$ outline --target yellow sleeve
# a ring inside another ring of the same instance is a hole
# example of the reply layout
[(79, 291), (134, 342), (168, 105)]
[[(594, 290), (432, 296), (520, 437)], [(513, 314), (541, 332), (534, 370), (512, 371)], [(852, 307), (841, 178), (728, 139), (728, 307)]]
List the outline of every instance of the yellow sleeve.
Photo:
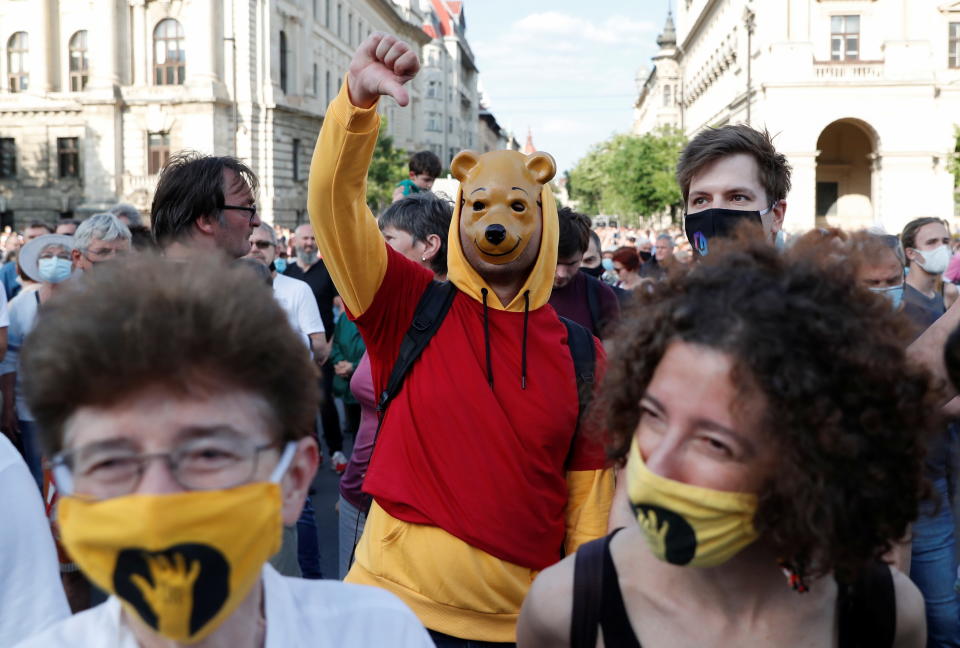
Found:
[(564, 546), (566, 555), (573, 554), (581, 544), (606, 535), (608, 517), (612, 502), (614, 490), (614, 472), (612, 468), (600, 470), (571, 471), (567, 473), (568, 499), (566, 514), (566, 536)]
[(366, 177), (376, 143), (380, 121), (376, 108), (362, 109), (351, 104), (347, 88), (349, 80), (347, 76), (338, 95), (329, 105), (311, 162), (308, 187), (308, 210), (320, 253), (344, 304), (354, 316), (359, 316), (370, 306), (386, 272), (387, 256), (385, 245), (375, 219), (366, 204)]

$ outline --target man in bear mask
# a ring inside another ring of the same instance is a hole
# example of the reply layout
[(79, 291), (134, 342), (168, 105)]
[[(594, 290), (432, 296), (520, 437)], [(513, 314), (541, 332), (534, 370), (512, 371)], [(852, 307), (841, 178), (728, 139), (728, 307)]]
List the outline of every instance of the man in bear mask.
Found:
[[(535, 574), (588, 540), (604, 534), (613, 481), (599, 448), (577, 433), (580, 409), (568, 328), (548, 305), (557, 262), (558, 238), (557, 208), (548, 185), (556, 166), (548, 154), (495, 151), (481, 156), (465, 150), (451, 161), (451, 173), (461, 181), (448, 240), (449, 309), (380, 419), (382, 423), (363, 489), (375, 498), (347, 580), (386, 588), (408, 603), (442, 646), (467, 645), (468, 641), (514, 643), (518, 612)], [(350, 317), (355, 320), (367, 344), (376, 394), (383, 394), (420, 301), (433, 280), (433, 273), (386, 246), (365, 202), (365, 181), (381, 121), (375, 109), (381, 95), (390, 95), (403, 107), (410, 99), (404, 85), (419, 72), (419, 60), (410, 47), (390, 36), (374, 33), (356, 51), (340, 93), (330, 105), (313, 158), (309, 187), (309, 211), (319, 246)], [(604, 360), (602, 345), (587, 335), (599, 374)]]

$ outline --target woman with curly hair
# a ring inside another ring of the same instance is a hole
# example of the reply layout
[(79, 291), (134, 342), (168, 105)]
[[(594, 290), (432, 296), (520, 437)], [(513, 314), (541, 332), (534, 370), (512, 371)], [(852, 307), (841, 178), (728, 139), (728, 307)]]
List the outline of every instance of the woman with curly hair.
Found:
[(896, 539), (903, 537), (927, 489), (923, 478), (924, 434), (934, 426), (927, 374), (907, 362), (904, 349), (909, 327), (888, 301), (856, 284), (852, 268), (834, 264), (828, 268), (808, 252), (780, 254), (759, 242), (740, 242), (703, 259), (697, 267), (637, 295), (646, 317), (625, 320), (616, 336), (604, 393), (609, 456), (623, 467), (632, 524), (590, 544), (539, 575), (524, 605), (518, 627), (519, 646), (631, 647), (806, 646), (921, 647), (926, 634), (922, 596), (907, 577), (880, 561)]

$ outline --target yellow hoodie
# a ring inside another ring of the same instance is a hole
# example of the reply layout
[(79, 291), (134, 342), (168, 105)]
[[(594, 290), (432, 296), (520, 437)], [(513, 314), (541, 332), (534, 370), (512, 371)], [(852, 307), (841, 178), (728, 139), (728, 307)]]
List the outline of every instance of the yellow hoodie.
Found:
[[(538, 570), (493, 554), (509, 553), (510, 547), (478, 548), (487, 539), (479, 529), (477, 540), (460, 524), (469, 513), (432, 523), (438, 517), (406, 499), (413, 482), (428, 481), (436, 475), (382, 470), (379, 463), (401, 439), (401, 433), (387, 426), (415, 408), (402, 397), (411, 390), (407, 385), (391, 406), (366, 480), (376, 500), (372, 506), (348, 581), (380, 586), (394, 593), (410, 606), (428, 628), (463, 638), (499, 642), (515, 642), (515, 626), (520, 606)], [(309, 211), (318, 244), (328, 269), (351, 315), (361, 324), (374, 302), (391, 297), (377, 294), (399, 256), (387, 250), (376, 223), (365, 202), (366, 173), (375, 145), (380, 121), (374, 109), (358, 109), (350, 103), (345, 82), (339, 96), (331, 103), (314, 153), (309, 182)], [(572, 470), (566, 474), (562, 512), (566, 551), (572, 551), (583, 542), (604, 535), (612, 491), (612, 473), (606, 469)], [(546, 315), (556, 261), (558, 228), (555, 203), (548, 187), (542, 191), (543, 235), (538, 258), (518, 297), (504, 307), (496, 298), (487, 300), (489, 307), (522, 318), (525, 307)], [(459, 243), (460, 195), (448, 238), (450, 279), (469, 300), (481, 301), (486, 283), (467, 262)], [(374, 365), (379, 359), (381, 373), (390, 371), (392, 348), (378, 354), (379, 331), (361, 326)], [(497, 357), (496, 373), (506, 385), (497, 389), (518, 389), (511, 379), (517, 359)], [(401, 336), (409, 325), (409, 320), (394, 322)], [(454, 310), (471, 308), (470, 304), (455, 302)], [(525, 507), (531, 517), (538, 515), (537, 506)], [(511, 501), (493, 504), (511, 510)], [(483, 458), (475, 456), (472, 461), (482, 467)], [(521, 296), (529, 290), (529, 307)], [(429, 412), (429, 404), (419, 403), (423, 412)], [(428, 361), (429, 347), (419, 362)], [(391, 292), (403, 288), (391, 284)]]

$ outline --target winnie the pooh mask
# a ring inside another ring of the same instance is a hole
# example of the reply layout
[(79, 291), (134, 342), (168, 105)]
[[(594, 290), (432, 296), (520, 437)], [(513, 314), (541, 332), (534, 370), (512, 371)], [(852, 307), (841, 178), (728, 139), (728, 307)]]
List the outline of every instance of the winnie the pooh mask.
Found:
[(538, 152), (527, 156), (515, 151), (495, 151), (480, 155), (470, 151), (463, 151), (455, 157), (451, 165), (451, 172), (460, 182), (458, 237), (461, 249), (468, 263), (484, 278), (529, 272), (537, 258), (542, 241), (544, 227), (542, 198), (544, 186), (554, 177), (556, 170), (555, 162), (549, 154)]

